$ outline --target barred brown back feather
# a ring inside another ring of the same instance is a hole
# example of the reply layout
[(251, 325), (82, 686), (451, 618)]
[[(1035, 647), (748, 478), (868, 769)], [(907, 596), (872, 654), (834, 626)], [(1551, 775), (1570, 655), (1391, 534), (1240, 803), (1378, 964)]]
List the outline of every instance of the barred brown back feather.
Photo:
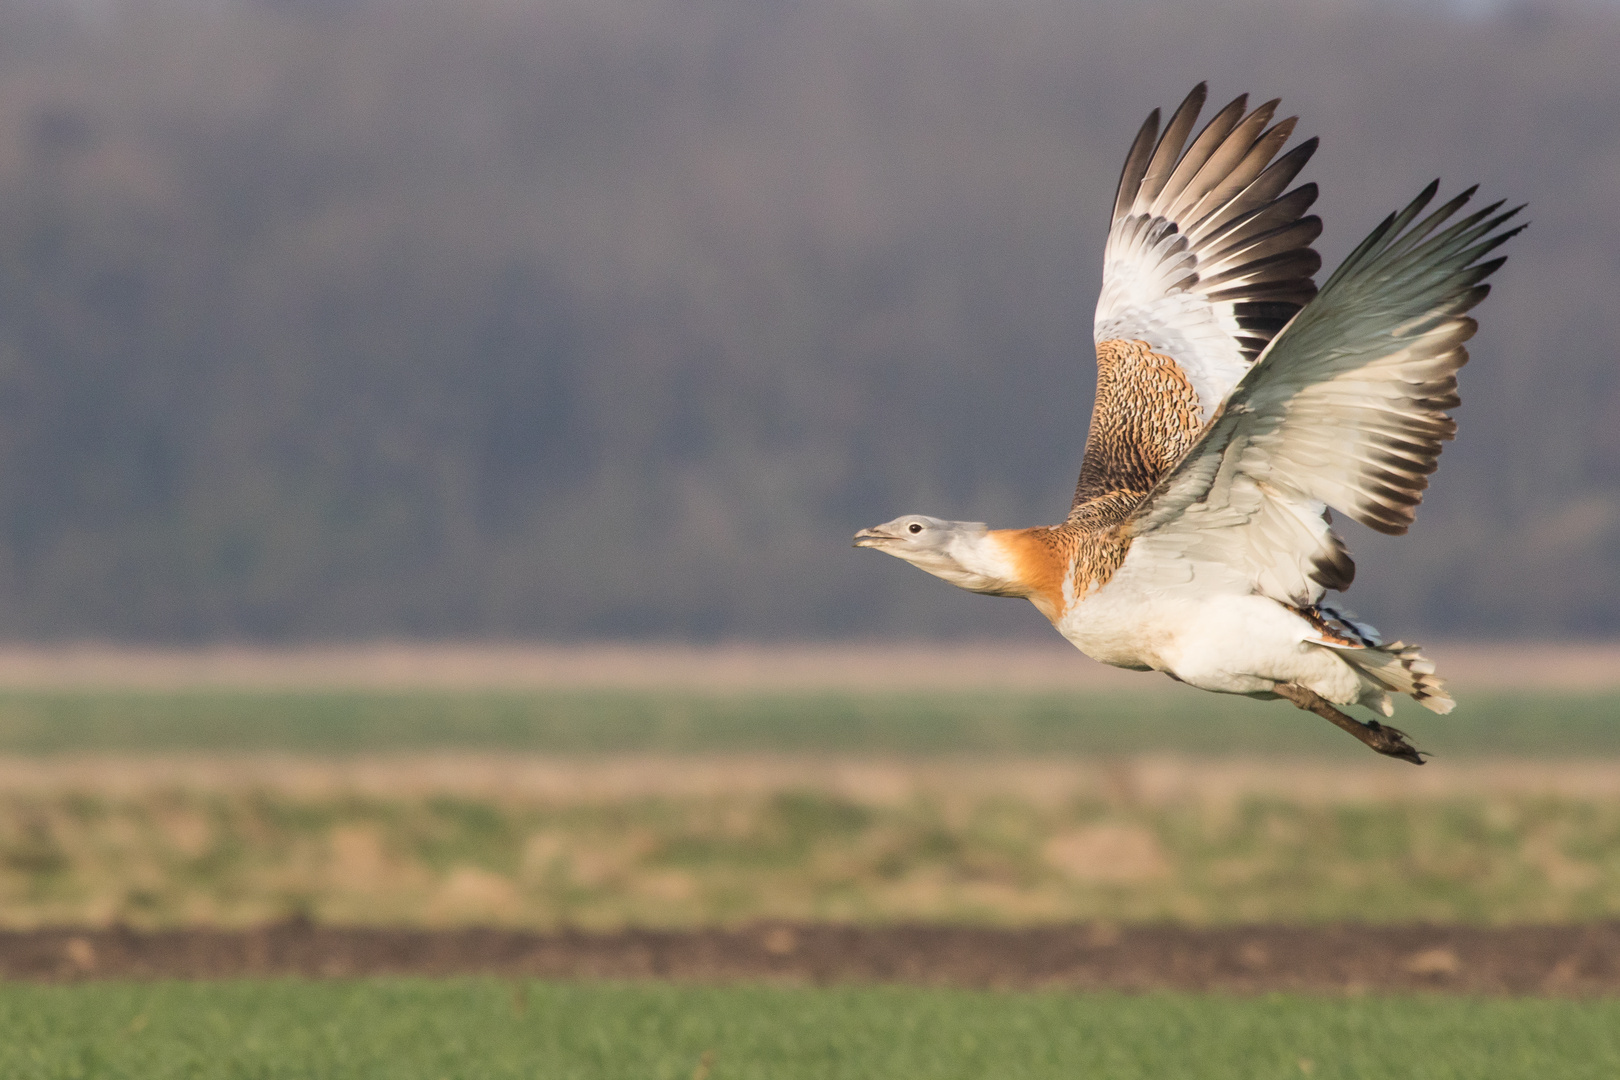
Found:
[(1114, 491), (1131, 491), (1143, 496), (1193, 444), (1200, 426), (1198, 397), (1183, 371), (1171, 358), (1152, 352), (1145, 341), (1110, 340), (1097, 345), (1098, 378), (1095, 404), (1073, 505), (1076, 509), (1091, 499)]

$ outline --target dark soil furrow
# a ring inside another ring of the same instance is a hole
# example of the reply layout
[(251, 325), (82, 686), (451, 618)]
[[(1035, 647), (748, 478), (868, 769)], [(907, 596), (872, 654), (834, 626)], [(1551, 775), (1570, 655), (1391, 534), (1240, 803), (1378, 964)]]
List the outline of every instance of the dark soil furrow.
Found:
[(1606, 995), (1620, 993), (1620, 923), (1488, 928), (1434, 925), (1289, 927), (1265, 925), (1204, 929), (1173, 926), (1060, 926), (1008, 929), (949, 926), (863, 926), (776, 923), (733, 929), (526, 932), (491, 929), (433, 930), (319, 926), (295, 921), (249, 930), (58, 929), (0, 932), (0, 978), (27, 980), (368, 976), (473, 974), (561, 979), (657, 979), (694, 982), (779, 981), (808, 983), (879, 982), (968, 987), (1348, 992), (1421, 990), (1510, 995)]

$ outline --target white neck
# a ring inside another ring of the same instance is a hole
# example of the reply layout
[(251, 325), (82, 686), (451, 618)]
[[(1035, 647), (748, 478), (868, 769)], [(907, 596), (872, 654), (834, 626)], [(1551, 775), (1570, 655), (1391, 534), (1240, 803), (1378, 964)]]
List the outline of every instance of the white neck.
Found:
[(1014, 563), (997, 539), (983, 524), (960, 523), (947, 543), (936, 549), (916, 552), (895, 552), (899, 557), (940, 578), (969, 591), (994, 595), (1024, 597), (1029, 595), (1029, 588), (1020, 582)]

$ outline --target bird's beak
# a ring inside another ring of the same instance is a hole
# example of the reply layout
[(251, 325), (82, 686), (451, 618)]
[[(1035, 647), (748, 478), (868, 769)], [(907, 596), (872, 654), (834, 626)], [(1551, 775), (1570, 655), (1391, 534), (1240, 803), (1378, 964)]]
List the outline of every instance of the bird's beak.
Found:
[(880, 546), (884, 543), (898, 538), (892, 535), (876, 529), (868, 528), (861, 531), (854, 535), (853, 546), (858, 548), (863, 547), (873, 547)]

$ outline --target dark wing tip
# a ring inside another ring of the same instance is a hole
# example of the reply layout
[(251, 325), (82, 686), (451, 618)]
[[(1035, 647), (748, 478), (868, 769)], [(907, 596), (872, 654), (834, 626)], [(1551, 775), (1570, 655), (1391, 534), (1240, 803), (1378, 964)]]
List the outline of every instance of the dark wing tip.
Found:
[(1154, 108), (1139, 129), (1122, 168), (1116, 192), (1113, 221), (1128, 213), (1134, 203), (1158, 138), (1161, 119), (1160, 109)]

